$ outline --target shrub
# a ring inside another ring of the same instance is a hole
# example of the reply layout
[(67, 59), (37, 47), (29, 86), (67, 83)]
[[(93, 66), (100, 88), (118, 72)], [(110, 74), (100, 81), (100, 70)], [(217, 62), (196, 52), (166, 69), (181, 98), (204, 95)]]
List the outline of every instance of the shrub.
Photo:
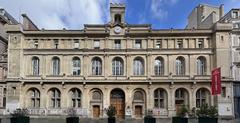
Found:
[(115, 107), (111, 105), (110, 105), (107, 110), (107, 114), (109, 118), (115, 117), (116, 111)]
[(22, 108), (17, 108), (19, 109), (14, 110), (14, 112), (10, 114), (12, 117), (28, 117), (29, 116), (29, 112), (26, 108), (20, 109)]
[(202, 105), (197, 111), (197, 116), (200, 117), (205, 117), (216, 118), (218, 115), (218, 111), (216, 106), (209, 106), (206, 104)]
[(177, 116), (180, 117), (186, 117), (188, 114), (189, 113), (187, 108), (185, 107), (187, 106), (182, 105), (184, 106), (181, 106), (177, 113)]

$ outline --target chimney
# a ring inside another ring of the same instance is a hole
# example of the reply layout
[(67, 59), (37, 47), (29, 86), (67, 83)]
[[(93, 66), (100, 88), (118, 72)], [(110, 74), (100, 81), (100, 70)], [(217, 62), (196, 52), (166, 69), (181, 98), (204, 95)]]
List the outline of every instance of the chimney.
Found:
[(32, 30), (30, 31), (36, 30), (40, 30), (38, 28), (30, 19), (26, 14), (22, 14), (23, 20), (23, 30)]
[(220, 17), (221, 19), (224, 15), (224, 4), (221, 4), (219, 10), (220, 8)]

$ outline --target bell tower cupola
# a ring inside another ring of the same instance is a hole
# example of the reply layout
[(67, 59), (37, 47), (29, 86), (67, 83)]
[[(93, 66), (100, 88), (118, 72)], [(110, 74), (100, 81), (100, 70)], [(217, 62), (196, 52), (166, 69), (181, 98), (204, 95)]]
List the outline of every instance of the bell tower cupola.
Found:
[(114, 24), (121, 24), (125, 23), (125, 4), (119, 3), (111, 3), (110, 5), (110, 9), (111, 23)]

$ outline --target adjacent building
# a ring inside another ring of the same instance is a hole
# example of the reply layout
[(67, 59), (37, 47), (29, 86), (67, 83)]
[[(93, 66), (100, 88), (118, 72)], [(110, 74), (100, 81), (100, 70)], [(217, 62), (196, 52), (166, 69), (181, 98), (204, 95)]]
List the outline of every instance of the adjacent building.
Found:
[(231, 23), (233, 28), (231, 32), (231, 47), (230, 45), (231, 53), (231, 57), (232, 55), (231, 62), (231, 70), (232, 76), (234, 80), (233, 88), (234, 98), (234, 103), (235, 115), (236, 117), (240, 117), (240, 9), (238, 8), (234, 8), (236, 9), (231, 9), (225, 16), (220, 19), (220, 22)]
[(196, 7), (195, 7), (189, 15), (188, 18), (188, 22), (186, 28), (187, 29), (194, 29), (192, 28), (199, 29), (211, 29), (215, 23), (219, 21), (222, 16), (223, 18), (224, 14), (224, 6), (223, 4), (219, 6), (215, 6), (206, 4), (200, 4)]
[(5, 79), (7, 75), (7, 68), (8, 70), (7, 63), (7, 56), (8, 40), (8, 36), (6, 32), (6, 25), (11, 24), (17, 24), (17, 21), (5, 10), (1, 8), (0, 9), (0, 108), (5, 108), (6, 104), (6, 86)]
[(52, 30), (38, 29), (28, 17), (24, 15), (24, 24), (8, 25), (7, 30), (9, 35), (8, 50), (8, 72), (6, 81), (7, 101), (6, 108), (2, 114), (7, 114), (17, 108), (28, 108), (31, 115), (41, 116), (58, 115), (66, 115), (68, 108), (75, 108), (79, 116), (95, 118), (106, 117), (106, 109), (111, 105), (115, 106), (117, 111), (117, 118), (124, 118), (128, 117), (137, 118), (142, 118), (148, 111), (152, 111), (155, 117), (170, 117), (176, 114), (176, 113), (181, 106), (185, 106), (190, 109), (200, 106), (205, 103), (212, 105), (216, 103), (211, 95), (211, 70), (221, 66), (222, 78), (222, 86), (223, 94), (217, 98), (219, 102), (225, 102), (221, 105), (220, 116), (233, 116), (233, 99), (232, 86), (231, 65), (229, 60), (231, 59), (230, 49), (231, 45), (230, 41), (231, 37), (229, 33), (232, 29), (232, 24), (217, 22), (211, 28), (205, 29), (152, 29), (151, 25), (147, 24), (128, 24), (125, 19), (125, 5), (121, 4), (110, 4), (110, 13), (111, 21), (106, 24), (86, 24), (82, 30)]

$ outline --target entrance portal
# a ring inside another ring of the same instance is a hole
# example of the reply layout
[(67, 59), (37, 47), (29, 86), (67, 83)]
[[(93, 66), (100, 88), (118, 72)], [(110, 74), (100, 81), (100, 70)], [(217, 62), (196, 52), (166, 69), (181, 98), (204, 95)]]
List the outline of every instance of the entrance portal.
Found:
[(142, 118), (142, 106), (135, 106), (135, 114), (136, 118)]
[(100, 114), (100, 106), (98, 105), (94, 105), (93, 108), (93, 117), (95, 118), (99, 118)]
[(115, 107), (116, 111), (116, 117), (119, 118), (124, 118), (125, 114), (125, 95), (123, 91), (119, 89), (115, 89), (111, 91), (110, 104)]

